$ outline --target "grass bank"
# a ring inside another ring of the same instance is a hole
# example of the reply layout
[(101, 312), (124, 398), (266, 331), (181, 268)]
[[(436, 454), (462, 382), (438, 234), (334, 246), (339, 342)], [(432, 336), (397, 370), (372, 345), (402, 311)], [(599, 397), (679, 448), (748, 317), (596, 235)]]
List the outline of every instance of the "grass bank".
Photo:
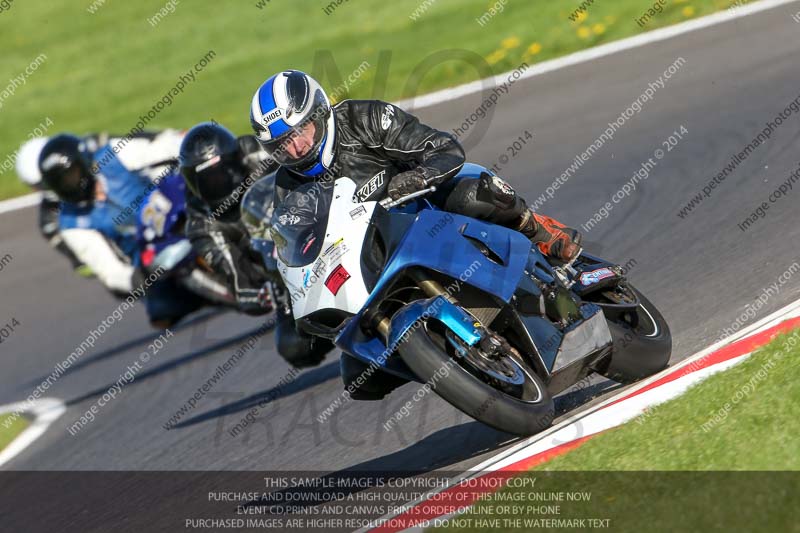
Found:
[[(745, 361), (694, 386), (682, 396), (660, 405), (633, 421), (594, 437), (578, 448), (523, 475), (537, 481), (535, 491), (509, 487), (482, 501), (462, 518), (466, 521), (442, 529), (464, 531), (485, 531), (478, 520), (502, 516), (511, 502), (521, 506), (515, 516), (528, 520), (569, 519), (588, 517), (609, 521), (613, 531), (800, 531), (800, 443), (800, 329), (775, 339)], [(586, 492), (591, 497), (578, 503), (562, 502), (539, 503), (536, 494)], [(542, 527), (524, 524), (503, 529), (509, 531), (526, 531)], [(582, 528), (552, 526), (552, 530), (574, 531)]]
[(660, 0), (660, 10), (641, 25), (641, 18), (654, 4), (653, 0), (514, 1), (502, 0), (399, 0), (392, 2), (343, 1), (309, 0), (258, 0), (220, 3), (209, 0), (144, 0), (130, 3), (113, 0), (85, 0), (78, 2), (14, 2), (0, 14), (0, 47), (3, 51), (0, 81), (0, 199), (28, 192), (13, 173), (13, 154), (29, 135), (62, 131), (127, 133), (211, 50), (215, 54), (199, 73), (147, 123), (147, 128), (186, 127), (212, 118), (238, 132), (247, 132), (249, 105), (254, 90), (268, 75), (285, 68), (299, 68), (315, 74), (341, 101), (344, 97), (398, 99), (458, 84), (569, 53), (720, 10), (735, 3), (731, 0)]
[(14, 417), (10, 415), (0, 415), (0, 452), (7, 446), (23, 431), (28, 427), (29, 423), (24, 417)]

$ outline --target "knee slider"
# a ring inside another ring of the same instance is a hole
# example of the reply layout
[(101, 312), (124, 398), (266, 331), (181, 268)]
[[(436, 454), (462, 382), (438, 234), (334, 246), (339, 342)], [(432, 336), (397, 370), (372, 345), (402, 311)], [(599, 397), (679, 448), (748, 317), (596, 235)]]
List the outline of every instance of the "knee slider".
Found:
[(476, 200), (489, 203), (498, 208), (507, 209), (514, 207), (516, 203), (517, 197), (516, 192), (513, 187), (500, 177), (486, 173), (482, 173), (479, 179)]

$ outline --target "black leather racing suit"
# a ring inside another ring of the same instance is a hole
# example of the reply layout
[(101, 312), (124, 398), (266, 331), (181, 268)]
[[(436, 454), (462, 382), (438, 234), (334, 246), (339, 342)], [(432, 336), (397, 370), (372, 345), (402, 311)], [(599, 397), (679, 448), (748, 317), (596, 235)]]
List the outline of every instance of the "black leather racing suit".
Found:
[[(332, 167), (317, 181), (331, 181), (341, 176), (346, 176), (354, 180), (357, 186), (356, 195), (361, 201), (385, 199), (390, 179), (401, 172), (417, 169), (424, 173), (425, 179), (440, 188), (431, 200), (445, 210), (507, 226), (519, 219), (526, 210), (525, 203), (506, 182), (488, 175), (480, 179), (452, 180), (465, 162), (464, 150), (453, 136), (423, 124), (414, 116), (389, 103), (375, 100), (346, 100), (334, 107), (336, 129), (335, 136), (336, 147)], [(282, 201), (286, 194), (310, 179), (281, 167), (276, 174), (276, 203)]]
[[(261, 256), (250, 248), (247, 230), (241, 221), (238, 201), (223, 213), (213, 213), (203, 201), (187, 191), (187, 220), (186, 233), (195, 251), (209, 270), (220, 275), (227, 281), (229, 290), (235, 295), (237, 307), (240, 311), (253, 315), (265, 314), (271, 309), (264, 306), (262, 289), (269, 281), (275, 305), (276, 319), (275, 330), (277, 350), (282, 357), (296, 367), (310, 366), (319, 363), (332, 346), (328, 341), (297, 332), (291, 312), (289, 297), (277, 272), (266, 270)], [(275, 165), (270, 163), (254, 136), (248, 135), (237, 138), (244, 157), (243, 162), (248, 174), (246, 183), (252, 184), (259, 178), (274, 171)], [(239, 201), (246, 191), (241, 191)]]
[[(335, 106), (335, 151), (332, 167), (317, 181), (328, 182), (342, 176), (350, 177), (356, 184), (356, 195), (360, 201), (384, 199), (387, 195), (387, 189), (391, 178), (402, 172), (416, 169), (422, 173), (429, 184), (437, 185), (438, 190), (430, 199), (443, 209), (517, 229), (517, 222), (527, 209), (525, 203), (506, 182), (487, 173), (479, 179), (450, 180), (458, 173), (465, 161), (464, 150), (453, 136), (420, 123), (416, 117), (386, 102), (347, 100)], [(307, 182), (308, 178), (281, 167), (276, 173), (276, 204), (281, 202), (290, 191)], [(392, 388), (398, 378), (376, 371), (358, 391), (360, 399), (370, 399), (370, 394), (380, 397), (381, 391)], [(367, 366), (344, 353), (341, 360), (343, 381), (348, 386)]]

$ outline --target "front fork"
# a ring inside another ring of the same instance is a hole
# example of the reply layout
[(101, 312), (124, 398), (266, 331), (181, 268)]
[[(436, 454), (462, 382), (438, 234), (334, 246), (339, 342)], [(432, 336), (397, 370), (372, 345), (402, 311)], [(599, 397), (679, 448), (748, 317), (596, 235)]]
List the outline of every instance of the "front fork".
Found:
[[(407, 273), (416, 283), (419, 288), (430, 298), (443, 297), (451, 304), (457, 305), (457, 301), (451, 294), (446, 291), (442, 285), (428, 276), (422, 270), (415, 268), (411, 268)], [(391, 319), (384, 315), (376, 317), (374, 326), (375, 330), (388, 346), (391, 326)]]
[[(426, 307), (416, 302), (408, 305), (405, 309), (408, 316), (399, 316), (398, 325), (404, 332), (408, 329), (409, 323), (413, 317), (413, 323), (426, 318), (436, 318), (442, 322), (457, 336), (468, 345), (473, 346), (478, 345), (480, 349), (489, 354), (499, 353), (505, 348), (509, 348), (506, 340), (494, 334), (474, 317), (462, 308), (456, 298), (451, 295), (439, 282), (431, 278), (424, 270), (415, 268), (408, 271), (408, 275), (414, 280), (416, 284), (429, 298), (428, 302), (436, 302), (438, 298), (441, 305), (434, 305), (434, 314), (430, 314), (430, 306)], [(376, 319), (375, 330), (388, 346), (402, 336), (392, 330), (392, 320), (384, 315)]]

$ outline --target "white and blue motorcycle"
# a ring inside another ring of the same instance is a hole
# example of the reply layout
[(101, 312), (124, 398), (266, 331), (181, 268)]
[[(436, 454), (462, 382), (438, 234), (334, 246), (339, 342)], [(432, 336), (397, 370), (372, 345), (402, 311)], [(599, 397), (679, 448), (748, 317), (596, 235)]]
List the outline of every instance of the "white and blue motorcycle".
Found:
[[(424, 198), (433, 188), (396, 201), (361, 202), (354, 198), (355, 183), (345, 176), (327, 185), (310, 183), (294, 191), (273, 211), (273, 177), (267, 177), (253, 185), (243, 200), (243, 219), (250, 230), (252, 246), (276, 266), (291, 295), (294, 316), (299, 330), (332, 340), (344, 352), (378, 369), (410, 381), (429, 382), (435, 392), (458, 409), (496, 429), (527, 436), (550, 426), (554, 417), (553, 397), (594, 371), (620, 382), (634, 382), (666, 368), (672, 351), (669, 327), (657, 309), (625, 279), (621, 267), (583, 252), (572, 264), (553, 264), (522, 234), (490, 223), (438, 210)], [(477, 177), (487, 169), (467, 163), (459, 175)]]

